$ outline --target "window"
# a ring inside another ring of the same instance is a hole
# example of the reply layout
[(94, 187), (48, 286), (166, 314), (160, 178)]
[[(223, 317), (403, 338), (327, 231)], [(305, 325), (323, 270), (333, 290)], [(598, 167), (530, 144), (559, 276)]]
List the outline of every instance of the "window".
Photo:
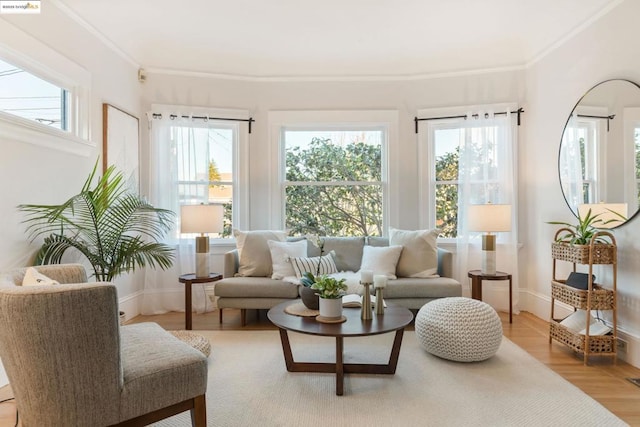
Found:
[(5, 40), (5, 44), (0, 46), (0, 135), (5, 138), (46, 147), (52, 149), (90, 157), (95, 153), (95, 143), (89, 140), (89, 122), (91, 75), (88, 71), (28, 34), (4, 21), (0, 29), (0, 39)]
[[(439, 237), (443, 239), (455, 239), (461, 228), (460, 215), (464, 216), (464, 210), (460, 209), (459, 203), (463, 200), (466, 207), (470, 204), (497, 203), (511, 203), (514, 196), (512, 168), (513, 163), (512, 154), (513, 147), (511, 118), (501, 115), (482, 114), (484, 119), (466, 118), (462, 111), (430, 111), (420, 111), (421, 116), (427, 117), (454, 116), (447, 119), (426, 121), (420, 132), (421, 143), (419, 152), (421, 176), (421, 185), (420, 198), (422, 225), (428, 228), (437, 228), (441, 230)], [(505, 107), (494, 107), (498, 112), (509, 110)]]
[(224, 229), (222, 237), (230, 237), (232, 229), (233, 203), (233, 152), (234, 140), (237, 134), (237, 125), (230, 125), (222, 123), (208, 124), (196, 119), (193, 123), (171, 126), (171, 141), (175, 148), (178, 198), (179, 205), (200, 204), (222, 204), (224, 209)]
[[(200, 204), (221, 204), (224, 209), (224, 230), (220, 238), (231, 238), (233, 227), (238, 228), (239, 187), (238, 182), (238, 154), (240, 145), (246, 143), (246, 124), (238, 122), (197, 118), (206, 116), (225, 117), (236, 117), (236, 115), (223, 111), (211, 111), (189, 115), (183, 115), (174, 111), (165, 112), (159, 107), (154, 107), (154, 112), (151, 116), (151, 167), (150, 192), (152, 200), (157, 206), (172, 210), (179, 214), (181, 205)], [(180, 218), (170, 239), (180, 239)]]
[(308, 234), (358, 236), (368, 235), (377, 236), (385, 235), (390, 224), (397, 224), (400, 209), (398, 191), (389, 191), (397, 181), (398, 169), (388, 166), (397, 164), (398, 150), (389, 150), (390, 146), (398, 146), (398, 110), (388, 110), (274, 111), (269, 112), (270, 145), (271, 163), (274, 167), (271, 176), (270, 186), (273, 190), (267, 212), (269, 220), (267, 226), (275, 228), (285, 228), (294, 235)]
[(458, 166), (460, 143), (464, 130), (455, 125), (433, 125), (433, 150), (435, 161), (433, 165), (434, 178), (433, 183), (433, 193), (435, 197), (434, 210), (435, 223), (431, 226), (441, 229), (440, 237), (456, 237), (457, 228), (458, 178)]
[(602, 113), (595, 106), (586, 111), (586, 107), (582, 107), (572, 115), (568, 121), (562, 136), (559, 161), (558, 165), (561, 184), (564, 196), (570, 206), (578, 206), (585, 203), (597, 203), (607, 198), (606, 182), (600, 178), (606, 176), (607, 164), (607, 156), (604, 147), (609, 136), (606, 130), (606, 121), (601, 118), (606, 116), (606, 112)]
[(68, 130), (69, 103), (67, 90), (40, 78), (10, 63), (0, 60), (0, 110), (13, 115), (35, 121), (62, 130)]
[(282, 186), (284, 196), (285, 228), (295, 235), (306, 234), (358, 236), (383, 236), (383, 213), (385, 185), (383, 179), (383, 150), (387, 136), (386, 128), (379, 126), (345, 126), (330, 128), (326, 126), (315, 126), (310, 128), (283, 127), (281, 137), (283, 152), (284, 179)]
[(598, 124), (593, 121), (584, 121), (578, 120), (578, 133), (580, 144), (580, 149), (582, 161), (581, 171), (583, 192), (584, 198), (583, 203), (597, 203), (599, 190), (598, 185), (598, 159), (599, 157), (598, 152), (599, 144), (596, 130)]
[(460, 181), (459, 166), (461, 151), (466, 139), (470, 139), (470, 144), (466, 144), (473, 152), (467, 153), (475, 159), (483, 158), (474, 164), (483, 166), (473, 166), (468, 182), (471, 194), (478, 194), (482, 193), (485, 200), (476, 200), (477, 203), (495, 202), (499, 200), (500, 187), (498, 183), (498, 145), (490, 141), (487, 143), (481, 139), (487, 132), (493, 133), (497, 130), (493, 127), (486, 128), (471, 126), (464, 120), (455, 124), (432, 124), (434, 161), (432, 165), (434, 178), (433, 183), (433, 193), (435, 197), (433, 216), (435, 220), (434, 226), (441, 230), (440, 236), (444, 238), (453, 238), (457, 236), (458, 224), (458, 202)]

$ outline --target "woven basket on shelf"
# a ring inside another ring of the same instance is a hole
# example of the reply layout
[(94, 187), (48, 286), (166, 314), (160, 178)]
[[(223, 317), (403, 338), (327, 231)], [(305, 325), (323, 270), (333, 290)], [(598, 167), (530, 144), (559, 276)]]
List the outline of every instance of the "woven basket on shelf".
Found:
[[(564, 280), (552, 281), (552, 297), (576, 308), (586, 310), (588, 307), (588, 291), (576, 288), (566, 285)], [(616, 303), (615, 294), (613, 290), (603, 288), (594, 283), (591, 298), (591, 310), (611, 310), (615, 308)]]
[[(590, 262), (589, 258), (591, 245), (577, 245), (561, 242), (554, 242), (552, 245), (552, 257), (555, 259), (582, 264), (587, 264)], [(612, 244), (596, 243), (593, 246), (593, 264), (612, 264), (615, 260), (615, 252), (616, 246)]]
[[(579, 352), (585, 352), (586, 343), (586, 339), (585, 335), (578, 334), (570, 330), (564, 326), (553, 320), (550, 323), (550, 336), (554, 339), (566, 345)], [(589, 348), (588, 353), (598, 354), (615, 354), (616, 349), (615, 344), (615, 340), (613, 335), (591, 335), (589, 339)]]

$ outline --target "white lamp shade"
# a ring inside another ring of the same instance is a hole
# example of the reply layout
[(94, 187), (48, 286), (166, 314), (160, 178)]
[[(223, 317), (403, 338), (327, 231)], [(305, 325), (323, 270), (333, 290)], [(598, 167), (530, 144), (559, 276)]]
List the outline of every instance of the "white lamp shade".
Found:
[(582, 204), (578, 206), (578, 211), (580, 218), (585, 218), (591, 209), (591, 216), (597, 215), (597, 220), (601, 220), (593, 225), (597, 228), (603, 228), (608, 229), (616, 227), (620, 225), (626, 221), (628, 212), (628, 207), (627, 203), (599, 203), (595, 204)]
[(503, 232), (511, 230), (511, 205), (503, 204), (484, 204), (480, 205), (470, 205), (468, 212), (468, 227), (469, 231), (484, 232)]
[(214, 204), (206, 205), (202, 204), (200, 205), (185, 205), (181, 206), (181, 214), (180, 218), (181, 228), (181, 233), (219, 233), (223, 231), (223, 206), (219, 204)]

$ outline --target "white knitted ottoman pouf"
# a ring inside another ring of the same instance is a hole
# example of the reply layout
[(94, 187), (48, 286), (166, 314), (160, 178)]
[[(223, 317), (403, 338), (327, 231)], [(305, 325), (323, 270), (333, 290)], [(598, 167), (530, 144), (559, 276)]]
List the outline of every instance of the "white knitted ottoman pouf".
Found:
[(494, 309), (489, 305), (481, 301), (462, 297), (449, 297), (435, 300), (424, 305), (418, 312), (415, 322), (415, 332), (422, 346), (431, 354), (446, 359), (461, 362), (472, 362), (485, 360), (496, 354), (502, 339), (502, 325), (499, 317)]

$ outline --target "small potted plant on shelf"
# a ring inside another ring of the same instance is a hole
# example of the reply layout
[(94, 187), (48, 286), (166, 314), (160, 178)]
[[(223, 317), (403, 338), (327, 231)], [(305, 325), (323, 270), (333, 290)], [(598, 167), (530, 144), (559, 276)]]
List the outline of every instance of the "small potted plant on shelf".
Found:
[[(577, 215), (578, 223), (574, 224), (560, 221), (551, 221), (547, 224), (563, 225), (556, 233), (554, 241), (552, 244), (552, 254), (554, 258), (577, 263), (589, 263), (589, 255), (592, 246), (594, 250), (594, 263), (608, 263), (607, 259), (612, 258), (614, 246), (601, 237), (609, 235), (609, 233), (603, 232), (604, 226), (611, 222), (616, 220), (603, 221), (598, 214), (593, 215), (590, 208), (584, 217), (579, 214)], [(610, 212), (617, 214), (615, 211)]]
[(319, 296), (319, 304), (320, 316), (327, 318), (340, 318), (342, 315), (342, 296), (346, 294), (347, 286), (344, 279), (337, 279), (326, 275), (323, 275), (315, 277), (315, 281), (310, 288), (316, 291)]

